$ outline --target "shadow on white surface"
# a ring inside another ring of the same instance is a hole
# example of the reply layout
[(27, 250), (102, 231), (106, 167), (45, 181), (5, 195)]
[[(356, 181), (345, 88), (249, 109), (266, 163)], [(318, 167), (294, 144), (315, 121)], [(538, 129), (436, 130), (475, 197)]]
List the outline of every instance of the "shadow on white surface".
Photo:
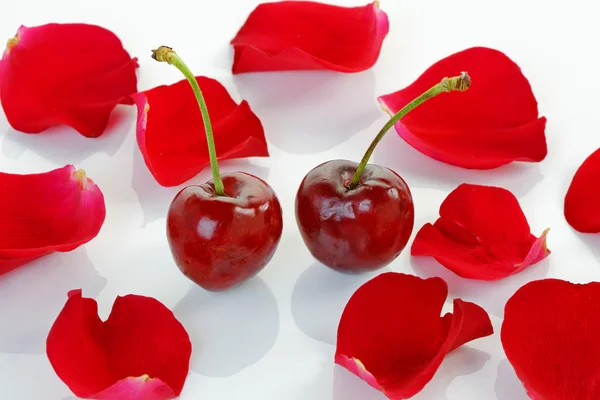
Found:
[(112, 157), (121, 147), (128, 132), (132, 131), (135, 121), (135, 107), (122, 105), (116, 107), (111, 115), (107, 129), (99, 138), (86, 138), (71, 128), (63, 126), (51, 128), (38, 134), (27, 134), (9, 129), (4, 138), (2, 145), (2, 156), (11, 159), (17, 159), (28, 150), (51, 162), (62, 165), (70, 163), (76, 166), (84, 160), (97, 153), (104, 153)]
[(511, 364), (507, 359), (503, 359), (499, 364), (495, 386), (495, 391), (497, 400), (529, 400), (529, 398), (522, 383), (517, 376)]
[(38, 355), (10, 354), (0, 354), (0, 397), (3, 400), (58, 400), (67, 397), (74, 400), (80, 400), (74, 398), (67, 386), (58, 378), (46, 356)]
[(2, 324), (0, 331), (0, 353), (14, 353), (37, 354), (45, 353), (45, 344), (48, 332), (66, 301), (68, 290), (82, 288), (85, 297), (96, 297), (106, 285), (107, 281), (97, 273), (83, 248), (67, 253), (57, 253), (37, 260), (14, 271), (0, 277), (0, 320)]
[(375, 75), (372, 69), (364, 72), (353, 74), (345, 74), (327, 71), (279, 72), (243, 74), (235, 76), (234, 80), (241, 97), (246, 100), (262, 121), (268, 140), (280, 149), (293, 154), (308, 154), (326, 151), (347, 140), (362, 130), (370, 126), (382, 113), (377, 103), (375, 93)]
[(191, 363), (191, 370), (199, 374), (210, 377), (229, 377), (257, 362), (268, 353), (275, 343), (279, 330), (279, 311), (277, 301), (270, 289), (260, 277), (255, 277), (241, 286), (225, 292), (212, 293), (193, 285), (185, 296), (174, 308), (174, 313), (186, 328), (194, 345)]
[[(180, 190), (185, 187), (191, 185), (204, 183), (212, 178), (210, 167), (207, 166), (202, 172), (182, 185), (175, 187), (164, 187), (159, 184), (152, 175), (145, 163), (142, 155), (136, 142), (134, 150), (133, 161), (132, 187), (137, 196), (144, 215), (142, 228), (155, 221), (162, 218), (166, 218), (169, 207), (173, 199)], [(221, 174), (238, 171), (243, 171), (254, 175), (264, 180), (268, 180), (269, 169), (252, 165), (245, 160), (227, 160), (219, 162)]]
[(363, 284), (376, 276), (390, 270), (386, 268), (373, 272), (354, 275), (344, 274), (330, 269), (319, 263), (315, 263), (303, 272), (298, 279), (293, 290), (291, 300), (291, 309), (295, 324), (306, 335), (316, 340), (333, 345), (336, 343), (338, 325), (343, 311), (352, 294)]
[(190, 282), (180, 271), (173, 260), (162, 224), (156, 224), (146, 229), (134, 230), (125, 235), (116, 237), (110, 251), (105, 251), (95, 255), (94, 260), (99, 271), (111, 282), (98, 298), (100, 315), (107, 317), (111, 311), (116, 297), (130, 293), (154, 297), (170, 308), (182, 298), (190, 286)]
[(577, 235), (581, 240), (590, 250), (593, 255), (598, 261), (600, 265), (600, 234), (587, 234), (576, 232)]
[(163, 187), (153, 177), (145, 163), (136, 141), (133, 157), (132, 188), (136, 194), (144, 215), (142, 228), (158, 219), (166, 217), (170, 203), (182, 187)]
[(446, 393), (448, 388), (455, 379), (462, 376), (473, 374), (482, 369), (492, 356), (485, 352), (466, 346), (462, 346), (446, 356), (440, 367), (430, 382), (412, 399), (416, 400), (428, 400), (432, 399), (441, 400), (448, 400)]
[(545, 278), (548, 273), (550, 264), (550, 258), (547, 258), (536, 264), (531, 266), (520, 273), (497, 281), (490, 282), (463, 278), (455, 274), (440, 264), (431, 257), (411, 257), (410, 262), (411, 266), (416, 274), (424, 278), (433, 277), (441, 277), (448, 285), (450, 296), (473, 302), (484, 308), (487, 312), (496, 316), (502, 318), (504, 314), (504, 307), (509, 298), (522, 286), (531, 281)]
[(333, 400), (386, 400), (387, 398), (384, 394), (372, 387), (364, 381), (344, 368), (338, 365), (335, 365), (333, 379)]
[(468, 183), (502, 187), (509, 190), (518, 197), (524, 196), (538, 184), (543, 178), (538, 165), (534, 163), (523, 163), (517, 162), (498, 168), (490, 170), (473, 170), (456, 167), (435, 160), (417, 151), (408, 144), (392, 129), (386, 135), (375, 152), (372, 162), (385, 166), (395, 171), (405, 179), (410, 187), (421, 188), (440, 188), (450, 192), (463, 183)]

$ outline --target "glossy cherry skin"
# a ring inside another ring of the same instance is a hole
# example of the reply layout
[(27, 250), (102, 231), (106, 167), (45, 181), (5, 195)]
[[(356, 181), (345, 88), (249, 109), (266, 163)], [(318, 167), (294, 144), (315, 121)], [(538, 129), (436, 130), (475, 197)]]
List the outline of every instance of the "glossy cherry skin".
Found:
[(348, 187), (359, 163), (345, 160), (334, 160), (322, 164), (310, 171), (302, 181), (296, 196), (296, 220), (304, 242), (311, 253), (319, 262), (335, 270), (350, 273), (356, 273), (375, 270), (383, 267), (395, 259), (405, 247), (411, 235), (414, 224), (414, 209), (412, 196), (406, 183), (400, 176), (390, 169), (370, 164), (364, 169), (359, 185), (350, 191)]
[(226, 196), (216, 196), (213, 181), (200, 185), (189, 186), (183, 189), (176, 195), (169, 208), (167, 220), (167, 237), (174, 260), (184, 275), (203, 288), (212, 291), (219, 291), (234, 287), (251, 278), (263, 269), (271, 259), (275, 252), (281, 237), (283, 224), (282, 211), (279, 201), (271, 187), (261, 179), (243, 172), (236, 172), (222, 176)]

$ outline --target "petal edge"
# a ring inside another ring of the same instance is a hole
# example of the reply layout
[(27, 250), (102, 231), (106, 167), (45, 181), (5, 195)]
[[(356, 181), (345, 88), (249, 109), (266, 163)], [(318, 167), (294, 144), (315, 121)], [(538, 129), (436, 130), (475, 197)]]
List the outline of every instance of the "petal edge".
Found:
[[(260, 4), (250, 15), (231, 42), (234, 48), (234, 62), (231, 69), (234, 74), (252, 72), (327, 69), (347, 73), (363, 71), (373, 66), (378, 59), (384, 39), (389, 31), (389, 20), (386, 13), (380, 9), (378, 1), (360, 7), (343, 7), (308, 1), (282, 1)], [(346, 42), (339, 38), (349, 38)]]

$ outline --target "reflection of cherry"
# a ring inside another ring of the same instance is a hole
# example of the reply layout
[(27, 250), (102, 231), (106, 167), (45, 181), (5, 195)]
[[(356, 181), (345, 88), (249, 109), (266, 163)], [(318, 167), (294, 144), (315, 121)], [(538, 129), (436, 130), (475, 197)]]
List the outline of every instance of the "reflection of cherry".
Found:
[(389, 120), (370, 145), (360, 164), (345, 160), (335, 160), (324, 163), (316, 167), (308, 173), (300, 185), (296, 198), (296, 220), (305, 244), (314, 257), (323, 264), (333, 269), (345, 272), (359, 272), (379, 269), (394, 260), (405, 247), (413, 230), (414, 218), (413, 200), (409, 188), (401, 177), (390, 169), (367, 163), (375, 148), (387, 131), (405, 115), (423, 102), (444, 92), (467, 90), (471, 83), (469, 75), (463, 72), (460, 76), (445, 79), (408, 104)]
[(242, 283), (262, 270), (271, 259), (281, 238), (283, 222), (281, 206), (272, 188), (261, 179), (247, 173), (237, 172), (220, 176), (210, 121), (204, 98), (193, 74), (173, 50), (165, 46), (153, 51), (153, 59), (174, 65), (183, 73), (190, 83), (198, 101), (204, 122), (209, 151), (213, 179), (205, 184), (188, 186), (178, 193), (171, 204), (167, 218), (167, 236), (173, 257), (179, 269), (190, 279), (200, 286), (208, 290), (224, 290)]

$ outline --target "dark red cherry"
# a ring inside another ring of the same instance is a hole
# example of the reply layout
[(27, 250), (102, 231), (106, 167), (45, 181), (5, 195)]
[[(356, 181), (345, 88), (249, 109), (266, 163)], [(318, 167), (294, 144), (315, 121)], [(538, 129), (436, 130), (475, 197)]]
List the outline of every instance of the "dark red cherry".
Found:
[(375, 270), (383, 267), (395, 259), (405, 247), (412, 233), (414, 222), (414, 209), (412, 196), (406, 183), (398, 174), (387, 168), (370, 164), (366, 166), (356, 187), (349, 189), (354, 174), (360, 164), (345, 160), (333, 160), (319, 165), (308, 173), (299, 187), (296, 198), (296, 220), (304, 242), (311, 253), (321, 263), (335, 270), (352, 273)]
[(251, 278), (264, 268), (275, 252), (282, 234), (282, 209), (274, 192), (268, 184), (259, 178), (243, 172), (222, 175), (225, 196), (216, 195), (213, 182), (186, 187), (177, 194), (169, 208), (167, 220), (167, 235), (172, 254), (179, 269), (190, 279), (200, 286), (208, 290), (217, 291), (233, 287)]

